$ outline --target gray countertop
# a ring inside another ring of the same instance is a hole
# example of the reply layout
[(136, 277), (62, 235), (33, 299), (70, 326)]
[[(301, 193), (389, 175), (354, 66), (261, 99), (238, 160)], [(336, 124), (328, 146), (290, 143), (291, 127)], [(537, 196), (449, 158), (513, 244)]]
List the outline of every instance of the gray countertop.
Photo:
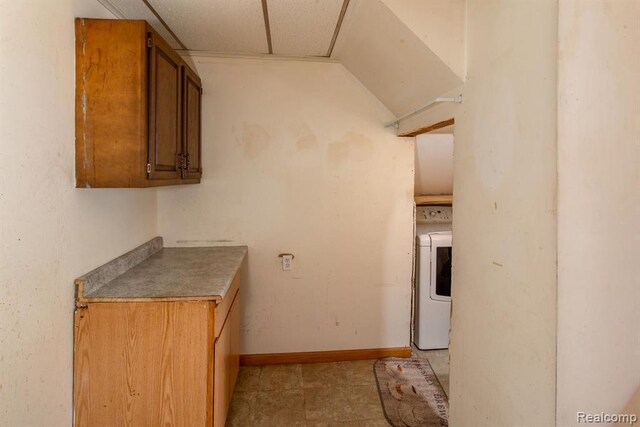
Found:
[[(247, 246), (204, 247), (192, 248), (162, 248), (155, 239), (76, 280), (78, 287), (78, 301), (91, 302), (121, 300), (146, 300), (150, 299), (169, 300), (201, 299), (218, 301), (224, 298), (247, 253)], [(155, 245), (155, 249), (150, 250), (146, 247), (145, 260), (139, 254), (135, 261), (127, 262), (136, 252), (145, 249), (145, 245)], [(118, 271), (113, 271), (115, 262), (125, 266)]]

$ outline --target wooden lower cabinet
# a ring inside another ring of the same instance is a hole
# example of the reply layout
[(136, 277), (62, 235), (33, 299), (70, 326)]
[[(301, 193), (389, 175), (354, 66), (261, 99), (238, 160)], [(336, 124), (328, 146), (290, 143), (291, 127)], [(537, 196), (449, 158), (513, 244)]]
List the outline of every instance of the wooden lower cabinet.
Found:
[[(217, 311), (215, 301), (131, 302), (92, 303), (75, 311), (74, 364), (74, 426), (112, 426), (116, 425), (137, 426), (224, 426), (228, 408), (239, 370), (240, 297), (237, 277), (230, 292), (231, 301), (226, 312)], [(214, 326), (223, 321), (218, 337)], [(215, 319), (216, 315), (224, 315), (226, 319)]]

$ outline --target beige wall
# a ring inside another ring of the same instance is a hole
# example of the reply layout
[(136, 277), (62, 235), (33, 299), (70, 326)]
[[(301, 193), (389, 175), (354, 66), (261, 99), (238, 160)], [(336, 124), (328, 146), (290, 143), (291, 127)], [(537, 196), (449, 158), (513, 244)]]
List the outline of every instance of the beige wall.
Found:
[(450, 424), (454, 426), (552, 426), (555, 418), (556, 274), (556, 127), (557, 3), (553, 0), (503, 1), (469, 0), (467, 4), (467, 77), (463, 102), (456, 117), (454, 153), (454, 224), (453, 305), (451, 347)]
[[(1, 1), (0, 6), (0, 139), (0, 158), (4, 161), (0, 171), (0, 426), (62, 426), (72, 424), (72, 319), (74, 304), (74, 278), (140, 244), (156, 234), (156, 190), (75, 190), (74, 185), (74, 2), (70, 0)], [(96, 16), (109, 16), (99, 3), (84, 0), (76, 2), (77, 13)]]
[[(452, 194), (453, 188), (453, 153), (454, 139), (452, 133), (428, 133), (419, 135), (415, 137), (415, 150), (414, 195), (442, 194)], [(448, 131), (452, 132), (452, 128)]]
[[(560, 4), (558, 117), (559, 133), (558, 173), (559, 177), (558, 208), (558, 425), (576, 425), (576, 412), (596, 413), (621, 411), (640, 386), (640, 205), (640, 26), (640, 2), (633, 0), (602, 1), (561, 0)], [(634, 409), (630, 404), (625, 410), (633, 410), (640, 416), (640, 401), (636, 396)]]
[[(398, 139), (382, 125), (393, 117), (341, 64), (293, 61), (210, 58), (200, 57), (194, 61), (204, 85), (203, 112), (204, 177), (200, 186), (159, 189), (159, 227), (167, 245), (245, 244), (249, 245), (248, 274), (244, 282), (242, 352), (246, 354), (408, 346), (409, 333), (413, 195), (413, 139)], [(279, 253), (294, 253), (294, 271), (281, 271)]]

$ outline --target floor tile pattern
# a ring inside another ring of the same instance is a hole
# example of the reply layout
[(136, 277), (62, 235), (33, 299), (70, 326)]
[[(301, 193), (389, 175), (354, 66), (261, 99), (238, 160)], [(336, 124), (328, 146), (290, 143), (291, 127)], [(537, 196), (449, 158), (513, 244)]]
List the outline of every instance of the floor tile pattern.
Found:
[[(375, 427), (390, 426), (384, 417), (377, 389), (373, 368), (374, 360), (361, 361), (259, 366), (242, 366), (232, 400), (226, 426), (257, 427), (307, 426), (312, 427)], [(414, 350), (414, 355), (428, 358), (444, 388), (448, 393), (448, 350), (440, 350), (425, 352)]]

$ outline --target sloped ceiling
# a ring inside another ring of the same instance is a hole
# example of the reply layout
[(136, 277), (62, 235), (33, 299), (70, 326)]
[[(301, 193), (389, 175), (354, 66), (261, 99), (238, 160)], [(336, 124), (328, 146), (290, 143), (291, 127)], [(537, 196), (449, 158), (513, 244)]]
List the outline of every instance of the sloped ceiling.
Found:
[(444, 93), (462, 85), (462, 80), (412, 31), (384, 4), (378, 0), (352, 0), (335, 47), (332, 57), (339, 60), (355, 76), (398, 118), (416, 110)]
[(460, 79), (464, 79), (464, 44), (466, 0), (381, 0), (388, 8), (450, 68)]
[(463, 84), (463, 36), (464, 0), (173, 0), (99, 0), (119, 17), (129, 19), (146, 19), (174, 48), (196, 54), (268, 54), (299, 57), (328, 58), (338, 60), (398, 118), (416, 110), (445, 93), (450, 93)]

